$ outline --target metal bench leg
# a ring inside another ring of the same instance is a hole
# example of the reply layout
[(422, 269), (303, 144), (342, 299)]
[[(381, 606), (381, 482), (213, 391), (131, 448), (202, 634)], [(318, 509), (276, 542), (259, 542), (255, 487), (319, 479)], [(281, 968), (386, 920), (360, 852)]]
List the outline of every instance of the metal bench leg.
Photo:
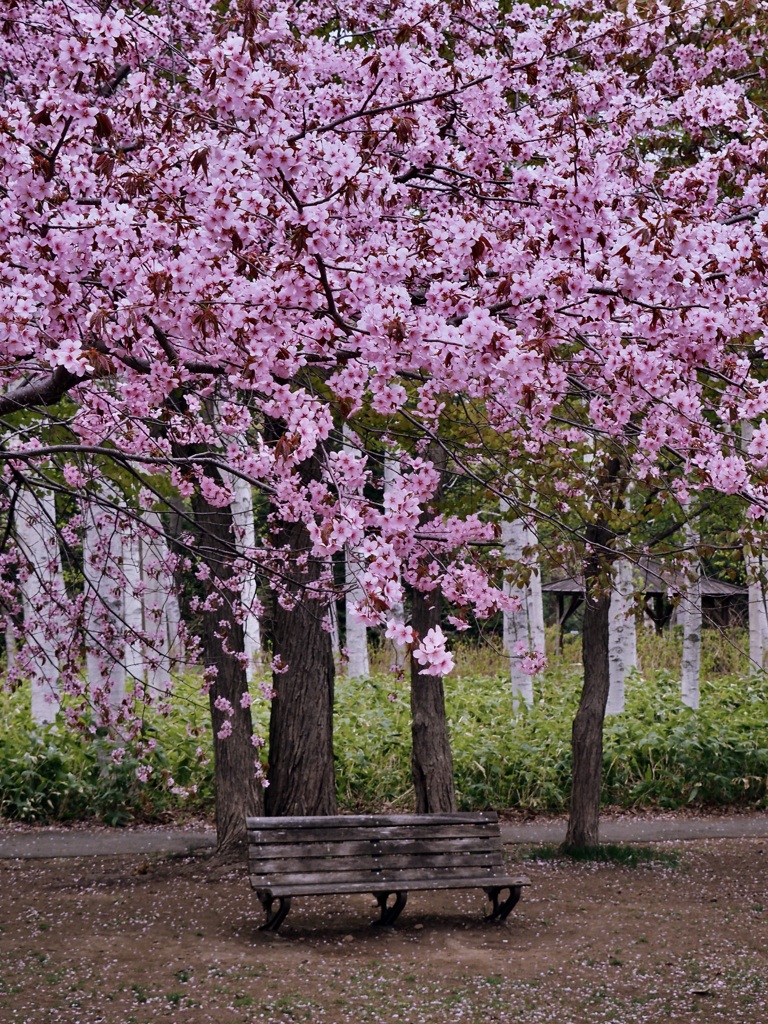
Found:
[(271, 931), (276, 933), (290, 911), (291, 905), (291, 897), (278, 897), (278, 909), (273, 913), (272, 908), (275, 898), (264, 894), (257, 894), (267, 916), (267, 920), (260, 928), (260, 930)]
[(522, 886), (508, 887), (509, 895), (500, 905), (499, 900), (499, 896), (505, 887), (500, 888), (494, 887), (485, 889), (489, 899), (492, 903), (492, 909), (490, 914), (486, 915), (485, 920), (496, 921), (504, 921), (520, 899), (522, 892)]
[[(392, 926), (407, 903), (407, 892), (402, 892), (388, 893), (380, 892), (374, 894), (381, 912), (381, 916), (379, 920), (372, 922), (377, 926)], [(395, 896), (395, 901), (391, 907), (388, 904), (389, 897), (393, 895)]]

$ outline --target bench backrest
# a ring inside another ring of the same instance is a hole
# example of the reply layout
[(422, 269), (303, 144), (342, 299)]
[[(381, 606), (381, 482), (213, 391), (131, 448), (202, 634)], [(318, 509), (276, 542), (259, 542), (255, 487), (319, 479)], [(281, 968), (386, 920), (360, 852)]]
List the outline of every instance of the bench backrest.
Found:
[(395, 887), (398, 881), (440, 878), (490, 877), (498, 873), (503, 863), (498, 815), (494, 812), (422, 815), (362, 815), (290, 818), (247, 818), (250, 876), (253, 887), (322, 885), (330, 883), (360, 883), (385, 881)]

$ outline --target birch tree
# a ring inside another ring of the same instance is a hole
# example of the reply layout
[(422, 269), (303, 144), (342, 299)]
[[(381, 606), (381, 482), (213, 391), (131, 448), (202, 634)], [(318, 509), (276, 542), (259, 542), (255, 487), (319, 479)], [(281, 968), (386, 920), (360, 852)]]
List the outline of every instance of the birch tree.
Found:
[(244, 651), (246, 658), (246, 671), (249, 685), (253, 684), (257, 665), (261, 655), (261, 630), (259, 616), (261, 608), (258, 598), (257, 579), (253, 558), (256, 547), (255, 515), (252, 485), (240, 476), (225, 473), (224, 478), (231, 488), (233, 495), (231, 505), (233, 519), (236, 532), (236, 543), (238, 552), (243, 556), (243, 580), (240, 595), (243, 609)]
[[(505, 581), (505, 593), (518, 601), (517, 609), (503, 612), (503, 642), (505, 651), (509, 654), (512, 690), (514, 700), (522, 699), (527, 705), (533, 703), (533, 679), (530, 669), (531, 653), (544, 654), (545, 641), (540, 571), (535, 556), (531, 556), (531, 549), (537, 540), (534, 528), (521, 517), (514, 519), (502, 519), (501, 534), (505, 561), (515, 566), (525, 566), (528, 573), (528, 579), (520, 585)], [(508, 514), (510, 506), (505, 500), (501, 502), (502, 515)]]
[[(364, 603), (365, 595), (360, 579), (365, 570), (366, 560), (356, 544), (349, 542), (345, 547), (345, 645), (347, 656), (347, 673), (350, 678), (369, 678), (370, 670), (366, 622), (360, 617), (359, 610), (360, 604)], [(353, 432), (346, 422), (343, 431), (343, 442), (346, 448), (354, 448)]]
[(126, 649), (124, 623), (127, 590), (126, 581), (115, 573), (114, 567), (123, 565), (123, 542), (118, 521), (114, 513), (94, 505), (87, 505), (84, 514), (83, 549), (84, 602), (86, 649), (86, 670), (91, 701), (101, 724), (107, 724), (123, 703), (126, 691)]
[(634, 592), (633, 565), (628, 558), (619, 558), (614, 566), (613, 585), (610, 598), (609, 631), (610, 683), (606, 714), (620, 714), (625, 710), (625, 679), (637, 665), (636, 620), (633, 599)]
[(689, 582), (681, 599), (682, 606), (680, 616), (683, 628), (683, 647), (681, 673), (681, 692), (683, 704), (693, 709), (698, 709), (700, 698), (701, 638), (702, 627), (701, 572), (697, 549), (700, 539), (697, 526), (690, 522), (685, 525), (686, 546), (692, 551)]
[(61, 628), (66, 598), (56, 522), (55, 498), (52, 492), (34, 489), (21, 484), (16, 491), (14, 513), (15, 537), (19, 552), (19, 576), (24, 622), (25, 648), (14, 666), (17, 672), (27, 675), (31, 681), (31, 712), (33, 721), (39, 724), (51, 723), (59, 710), (61, 692), (59, 682), (60, 667), (58, 646), (65, 639)]

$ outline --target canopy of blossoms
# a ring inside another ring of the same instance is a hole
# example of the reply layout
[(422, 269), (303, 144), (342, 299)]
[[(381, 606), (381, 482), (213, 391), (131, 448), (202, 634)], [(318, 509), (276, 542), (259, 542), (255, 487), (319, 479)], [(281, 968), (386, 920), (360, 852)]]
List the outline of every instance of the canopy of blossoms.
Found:
[[(267, 494), (275, 520), (306, 522), (315, 555), (328, 560), (350, 543), (364, 563), (359, 614), (399, 641), (419, 643), (417, 660), (441, 674), (451, 666), (440, 629), (418, 639), (388, 612), (402, 600), (402, 583), (440, 588), (461, 613), (486, 616), (509, 604), (492, 557), (478, 560), (474, 545), (494, 542), (499, 531), (480, 505), (443, 517), (430, 506), (439, 476), (427, 447), (401, 441), (405, 434), (434, 443), (445, 433), (446, 409), (459, 399), (488, 433), (456, 465), (516, 507), (523, 467), (572, 456), (569, 473), (555, 481), (542, 515), (562, 516), (596, 486), (583, 452), (619, 444), (636, 479), (659, 486), (673, 463), (670, 492), (684, 502), (690, 483), (746, 496), (757, 519), (768, 506), (768, 386), (763, 378), (768, 234), (765, 25), (760, 5), (684, 0), (675, 5), (587, 0), (500, 7), (489, 0), (362, 2), (328, 20), (322, 6), (278, 1), (261, 6), (171, 3), (159, 13), (129, 2), (96, 5), (83, 0), (13, 0), (0, 18), (0, 408), (4, 432), (3, 471), (8, 505), (21, 483), (75, 493), (83, 514), (93, 504), (138, 524), (169, 489), (182, 501), (199, 489), (213, 508), (231, 503), (233, 474)], [(246, 552), (238, 573), (262, 572), (279, 591), (281, 557), (267, 538)], [(361, 426), (399, 463), (399, 479), (382, 500), (379, 468)], [(82, 599), (57, 595), (61, 620), (82, 631)], [(80, 686), (75, 645), (62, 644), (69, 685)], [(323, 478), (305, 482), (298, 469), (313, 453), (322, 460)], [(756, 427), (747, 457), (738, 448), (738, 425), (748, 419)], [(17, 602), (11, 554), (6, 554), (5, 605)], [(108, 496), (118, 467), (127, 511)], [(314, 596), (327, 601), (330, 572)], [(192, 568), (193, 550), (172, 566)], [(343, 420), (352, 443), (340, 443)]]

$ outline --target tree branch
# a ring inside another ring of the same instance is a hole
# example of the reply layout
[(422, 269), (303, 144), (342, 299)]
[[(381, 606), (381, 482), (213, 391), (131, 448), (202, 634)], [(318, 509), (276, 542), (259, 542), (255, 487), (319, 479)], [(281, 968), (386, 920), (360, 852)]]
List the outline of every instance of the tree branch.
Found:
[(448, 97), (456, 95), (486, 81), (493, 76), (486, 75), (472, 80), (467, 84), (425, 96), (405, 99), (370, 109), (363, 108), (352, 113), (342, 116), (327, 124), (308, 128), (288, 139), (288, 144), (292, 144), (300, 140), (307, 135), (313, 133), (319, 134), (331, 131), (343, 124), (362, 117), (370, 117)]
[(0, 416), (4, 416), (17, 411), (37, 406), (50, 406), (59, 401), (68, 391), (88, 378), (79, 376), (72, 373), (63, 366), (59, 366), (48, 376), (18, 387), (0, 397)]

